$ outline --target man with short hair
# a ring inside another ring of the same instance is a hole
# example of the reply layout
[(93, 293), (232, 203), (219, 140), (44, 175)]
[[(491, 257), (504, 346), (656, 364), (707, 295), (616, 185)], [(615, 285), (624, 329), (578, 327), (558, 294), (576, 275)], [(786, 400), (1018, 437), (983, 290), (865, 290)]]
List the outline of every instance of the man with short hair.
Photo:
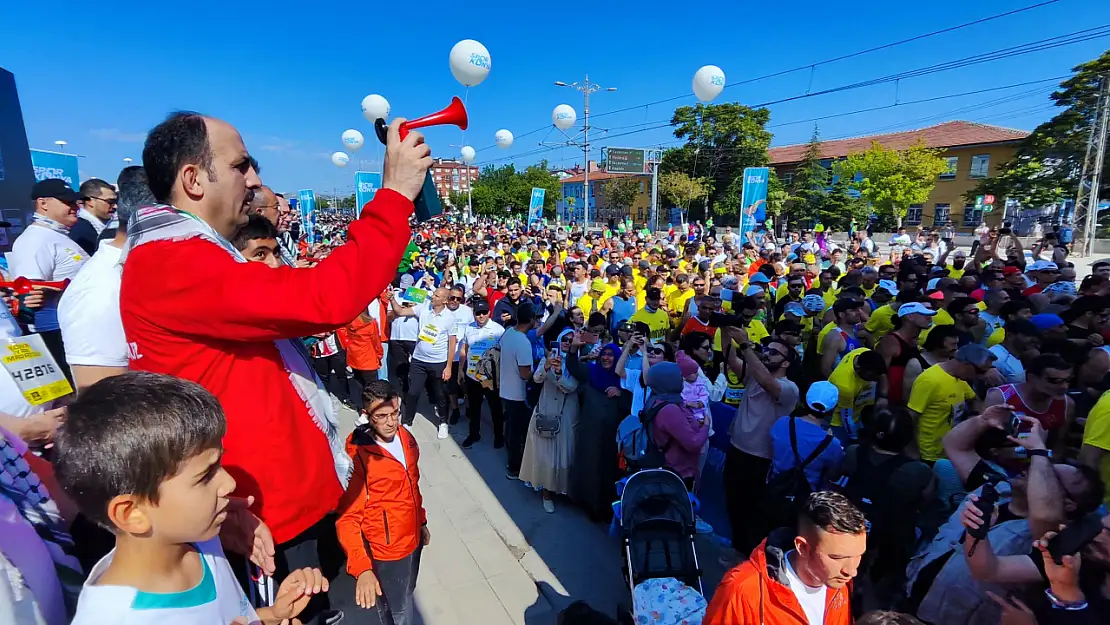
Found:
[(955, 423), (959, 423), (969, 410), (978, 412), (981, 404), (969, 383), (988, 372), (992, 367), (995, 357), (984, 346), (971, 344), (958, 349), (954, 358), (929, 367), (914, 381), (908, 400), (907, 406), (914, 417), (917, 430), (917, 441), (921, 459), (931, 463), (943, 456), (942, 440)]
[[(83, 249), (69, 237), (70, 230), (77, 222), (79, 194), (71, 189), (63, 180), (47, 179), (38, 182), (32, 187), (31, 198), (34, 204), (34, 211), (31, 222), (15, 240), (7, 256), (10, 276), (39, 281), (58, 281), (74, 278), (89, 257)], [(54, 358), (69, 378), (70, 372), (66, 362), (63, 341), (58, 320), (58, 307), (61, 291), (47, 290), (43, 304), (34, 314), (33, 330), (40, 335)]]
[[(349, 225), (346, 243), (336, 247), (324, 261), (310, 269), (275, 268), (239, 260), (228, 242), (247, 221), (251, 195), (261, 184), (240, 134), (228, 123), (193, 112), (175, 112), (148, 133), (143, 152), (143, 164), (153, 197), (165, 205), (140, 209), (129, 225), (120, 295), (121, 318), (128, 339), (130, 368), (168, 374), (200, 383), (218, 398), (228, 419), (221, 462), (238, 482), (236, 495), (255, 498), (252, 508), (272, 530), (278, 560), (291, 570), (316, 566), (332, 557), (325, 546), (336, 525), (329, 515), (336, 507), (352, 464), (341, 439), (330, 396), (323, 392), (299, 337), (333, 331), (357, 317), (389, 284), (411, 235), (408, 220), (431, 163), (430, 151), (417, 131), (400, 140), (398, 119), (393, 121), (388, 134), (382, 188), (362, 215)], [(328, 607), (328, 596), (316, 594), (301, 618), (305, 625), (316, 622)], [(351, 601), (344, 592), (330, 597), (341, 606)], [(276, 583), (288, 574), (279, 567)]]
[(65, 346), (66, 360), (70, 365), (76, 387), (79, 391), (101, 379), (125, 372), (128, 367), (128, 345), (120, 315), (121, 254), (127, 239), (127, 222), (138, 208), (157, 203), (147, 185), (145, 172), (141, 166), (130, 166), (121, 171), (117, 183), (119, 187), (117, 215), (119, 219), (119, 226), (113, 239), (99, 242), (97, 251), (64, 291), (58, 305), (58, 320)]
[(486, 380), (480, 377), (478, 370), (478, 363), (487, 351), (500, 343), (501, 338), (505, 331), (504, 327), (491, 319), (490, 308), (484, 300), (476, 298), (473, 307), (473, 321), (467, 324), (459, 338), (459, 376), (467, 402), (466, 412), (469, 423), (469, 433), (460, 446), (466, 450), (480, 440), (481, 412), (483, 400), (489, 405), (494, 431), (494, 448), (499, 449), (504, 446), (504, 420), (502, 406), (497, 389), (497, 380)]
[(1006, 325), (1006, 331), (1002, 342), (989, 348), (990, 352), (995, 356), (994, 368), (1000, 372), (1008, 383), (1020, 383), (1026, 381), (1026, 373), (1023, 361), (1029, 360), (1037, 354), (1040, 343), (1040, 331), (1029, 321), (1022, 319), (1015, 319)]
[(536, 312), (531, 302), (526, 302), (518, 308), (515, 326), (506, 330), (502, 336), (498, 386), (505, 419), (505, 437), (508, 459), (506, 477), (515, 481), (518, 477), (531, 416), (526, 401), (526, 382), (533, 376), (534, 352), (527, 334), (535, 326)]
[(842, 494), (830, 491), (811, 493), (800, 511), (796, 528), (781, 528), (771, 533), (751, 555), (750, 559), (726, 573), (707, 610), (703, 625), (754, 625), (758, 623), (773, 623), (777, 625), (848, 625), (852, 624), (851, 583), (857, 573), (867, 546), (867, 522), (862, 513)]
[(663, 297), (662, 290), (656, 286), (645, 289), (645, 297), (644, 306), (628, 319), (633, 323), (642, 322), (648, 325), (651, 340), (664, 339), (670, 326), (670, 320), (666, 311), (662, 309)]
[(112, 220), (117, 209), (118, 195), (116, 189), (106, 181), (96, 178), (90, 178), (80, 185), (79, 192), (81, 199), (81, 207), (78, 213), (78, 221), (70, 228), (69, 237), (91, 256), (98, 250), (98, 238)]
[(419, 320), (418, 336), (409, 367), (409, 387), (405, 397), (403, 424), (411, 428), (414, 421), (421, 392), (426, 391), (432, 404), (435, 417), (428, 420), (437, 428), (438, 439), (446, 439), (449, 435), (449, 423), (450, 415), (446, 390), (444, 386), (453, 373), (453, 356), (456, 351), (458, 329), (454, 314), (447, 306), (448, 289), (439, 286), (431, 293), (430, 301), (411, 307), (401, 307), (394, 298), (391, 302), (393, 313), (399, 317), (415, 317)]

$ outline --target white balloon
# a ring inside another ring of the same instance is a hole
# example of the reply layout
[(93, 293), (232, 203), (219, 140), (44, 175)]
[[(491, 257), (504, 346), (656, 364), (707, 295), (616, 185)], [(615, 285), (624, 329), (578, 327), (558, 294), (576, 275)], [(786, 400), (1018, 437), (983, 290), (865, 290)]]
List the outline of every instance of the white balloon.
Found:
[(463, 162), (468, 164), (474, 161), (476, 154), (474, 148), (470, 146), (463, 146), (460, 151), (461, 158)]
[(388, 121), (390, 110), (390, 106), (387, 100), (379, 94), (369, 94), (362, 101), (361, 106), (364, 117), (372, 123), (378, 118)]
[(504, 149), (511, 147), (514, 139), (512, 132), (506, 129), (500, 129), (495, 134), (495, 142), (498, 147)]
[(355, 151), (359, 150), (364, 144), (364, 137), (360, 131), (353, 129), (348, 129), (342, 133), (342, 142), (346, 148)]
[(709, 102), (716, 98), (721, 92), (725, 85), (725, 74), (719, 67), (712, 65), (707, 65), (700, 68), (695, 74), (693, 80), (693, 90), (698, 99), (703, 102)]
[(570, 128), (575, 124), (577, 116), (574, 108), (567, 104), (560, 104), (553, 109), (552, 116), (552, 122), (559, 130), (566, 130)]
[(346, 153), (342, 152), (336, 152), (332, 154), (331, 159), (332, 163), (338, 167), (343, 168), (349, 163), (350, 159)]
[(474, 40), (467, 39), (458, 42), (451, 50), (449, 58), (450, 69), (455, 79), (466, 87), (479, 85), (489, 74), (491, 67), (491, 58), (487, 49), (480, 43)]

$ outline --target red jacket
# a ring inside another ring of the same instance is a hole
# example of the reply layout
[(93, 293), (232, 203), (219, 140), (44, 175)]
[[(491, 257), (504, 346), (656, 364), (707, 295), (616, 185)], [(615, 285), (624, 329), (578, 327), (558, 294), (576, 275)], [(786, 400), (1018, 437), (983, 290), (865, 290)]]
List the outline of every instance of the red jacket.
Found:
[(334, 331), (364, 311), (392, 279), (411, 234), (407, 223), (414, 205), (398, 193), (383, 188), (349, 229), (347, 241), (312, 269), (272, 268), (260, 263), (240, 263), (214, 243), (197, 238), (180, 241), (155, 241), (138, 247), (129, 254), (123, 270), (120, 298), (121, 317), (129, 345), (130, 368), (168, 374), (197, 382), (218, 397), (227, 417), (223, 464), (237, 481), (236, 496), (255, 496), (254, 510), (269, 526), (277, 543), (289, 541), (334, 510), (342, 492), (328, 443), (292, 385), (274, 340)]
[(349, 436), (346, 448), (354, 463), (353, 475), (339, 506), (338, 538), (347, 556), (347, 572), (355, 578), (372, 567), (372, 561), (393, 561), (402, 559), (414, 551), (422, 539), (421, 529), (427, 522), (419, 485), (419, 448), (413, 436), (403, 426), (396, 432), (404, 449), (405, 465), (376, 442), (372, 431), (367, 428), (358, 428)]
[[(773, 533), (752, 552), (750, 559), (727, 572), (709, 605), (702, 625), (804, 625), (809, 622), (787, 581), (784, 560), (786, 551), (792, 548), (790, 531), (778, 531)], [(852, 619), (850, 605), (851, 585), (837, 589), (827, 589), (824, 625), (851, 625)]]

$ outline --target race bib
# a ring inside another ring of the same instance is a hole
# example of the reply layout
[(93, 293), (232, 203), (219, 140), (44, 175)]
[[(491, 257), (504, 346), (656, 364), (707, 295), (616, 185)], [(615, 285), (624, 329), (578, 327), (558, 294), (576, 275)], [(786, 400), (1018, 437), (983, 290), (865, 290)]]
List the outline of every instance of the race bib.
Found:
[(735, 406), (739, 404), (743, 398), (745, 390), (744, 388), (738, 388), (728, 387), (725, 391), (723, 399), (724, 403)]
[(7, 339), (2, 355), (2, 365), (14, 381), (27, 402), (37, 406), (72, 393), (73, 389), (44, 343), (40, 335), (34, 334), (24, 337), (14, 337)]
[(439, 332), (438, 327), (429, 323), (422, 326), (418, 336), (419, 340), (433, 345), (437, 340)]

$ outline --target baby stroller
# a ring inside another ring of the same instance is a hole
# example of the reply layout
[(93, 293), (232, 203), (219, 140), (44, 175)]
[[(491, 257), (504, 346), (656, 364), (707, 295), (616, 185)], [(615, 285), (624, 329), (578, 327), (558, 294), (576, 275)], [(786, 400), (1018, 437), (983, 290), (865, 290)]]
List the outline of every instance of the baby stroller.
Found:
[[(625, 561), (623, 565), (635, 605), (643, 603), (637, 599), (637, 587), (647, 588), (664, 584), (663, 592), (698, 593), (694, 601), (683, 601), (684, 609), (700, 604), (702, 611), (705, 605), (704, 594), (694, 541), (696, 532), (694, 511), (685, 485), (678, 475), (666, 469), (647, 469), (635, 473), (628, 478), (621, 494), (619, 512)], [(660, 596), (659, 588), (652, 588), (652, 596)], [(666, 578), (672, 578), (682, 584), (671, 582)], [(653, 622), (641, 619), (634, 622)]]

